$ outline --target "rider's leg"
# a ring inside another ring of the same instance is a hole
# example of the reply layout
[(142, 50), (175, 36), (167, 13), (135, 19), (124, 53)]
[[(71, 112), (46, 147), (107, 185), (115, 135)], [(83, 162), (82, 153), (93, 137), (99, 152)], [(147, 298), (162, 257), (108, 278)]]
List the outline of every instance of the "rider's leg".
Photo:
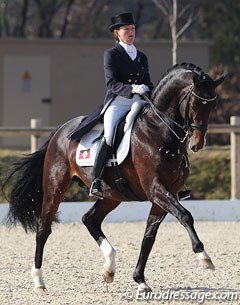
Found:
[(109, 156), (111, 148), (106, 142), (106, 141), (105, 137), (103, 137), (100, 142), (96, 153), (95, 159), (92, 176), (93, 181), (90, 190), (89, 195), (91, 196), (95, 196), (101, 198), (103, 198), (103, 192), (101, 182), (101, 178), (104, 167), (107, 160)]
[(124, 128), (124, 132), (125, 132), (130, 128), (132, 124), (135, 119), (135, 118), (139, 113), (143, 107), (146, 103), (146, 101), (142, 100), (139, 96), (139, 100), (136, 100), (133, 104), (130, 111), (129, 112), (126, 117), (126, 122)]
[(107, 109), (104, 115), (104, 136), (106, 139), (107, 144), (112, 147), (112, 142), (114, 134), (115, 129), (118, 123), (124, 115), (128, 113), (131, 108), (133, 101), (130, 99), (125, 98), (117, 96), (115, 99)]
[(105, 165), (110, 153), (114, 131), (117, 125), (120, 120), (130, 109), (132, 104), (130, 100), (126, 99), (124, 100), (116, 98), (109, 106), (106, 111), (104, 115), (104, 136), (99, 145), (98, 148), (95, 159), (93, 171), (93, 182), (90, 189), (90, 196), (93, 195), (103, 199), (103, 193), (101, 177)]

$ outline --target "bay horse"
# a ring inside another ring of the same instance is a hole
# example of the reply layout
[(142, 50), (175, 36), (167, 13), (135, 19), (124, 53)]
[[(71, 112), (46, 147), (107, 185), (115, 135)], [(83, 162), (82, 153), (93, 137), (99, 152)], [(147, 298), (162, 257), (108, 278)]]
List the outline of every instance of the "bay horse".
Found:
[[(200, 268), (215, 268), (194, 228), (194, 221), (191, 213), (180, 204), (177, 193), (184, 185), (189, 172), (188, 147), (195, 153), (204, 147), (209, 117), (217, 102), (215, 88), (224, 81), (224, 76), (214, 80), (195, 65), (186, 63), (170, 68), (162, 79), (157, 83), (147, 104), (139, 114), (134, 124), (131, 137), (131, 147), (128, 156), (119, 167), (121, 173), (126, 180), (132, 191), (142, 201), (150, 201), (152, 205), (148, 218), (138, 261), (133, 276), (139, 290), (146, 292), (152, 290), (145, 280), (144, 270), (159, 227), (168, 212), (173, 215), (187, 230)], [(56, 129), (42, 147), (36, 152), (19, 159), (13, 166), (3, 188), (8, 192), (10, 204), (6, 222), (10, 225), (16, 225), (19, 221), (26, 231), (36, 231), (36, 245), (34, 262), (31, 272), (35, 289), (43, 291), (45, 287), (42, 272), (43, 250), (51, 231), (52, 222), (57, 218), (57, 210), (72, 180), (78, 180), (80, 185), (90, 188), (92, 167), (79, 167), (76, 163), (77, 142), (68, 140), (68, 135), (80, 124), (80, 117), (71, 120)], [(108, 166), (104, 171), (103, 175), (104, 199), (98, 199), (82, 219), (83, 223), (99, 246), (105, 259), (102, 274), (107, 283), (113, 282), (115, 271), (115, 250), (102, 231), (101, 224), (107, 214), (119, 206), (122, 201), (131, 198), (125, 198), (115, 187), (113, 170)]]

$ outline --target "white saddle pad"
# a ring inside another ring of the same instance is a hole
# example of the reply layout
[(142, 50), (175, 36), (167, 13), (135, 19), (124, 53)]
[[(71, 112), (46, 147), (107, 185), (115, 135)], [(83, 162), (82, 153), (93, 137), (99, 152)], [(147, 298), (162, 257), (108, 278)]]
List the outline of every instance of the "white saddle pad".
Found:
[[(103, 124), (97, 124), (90, 132), (83, 136), (78, 146), (76, 153), (76, 163), (80, 166), (84, 167), (85, 166), (93, 166), (98, 145), (98, 141), (93, 144), (92, 142), (102, 133), (103, 129)], [(116, 161), (120, 164), (124, 161), (128, 154), (130, 146), (130, 140), (133, 123), (132, 123), (130, 127), (125, 133), (117, 151), (117, 160), (110, 159), (106, 166), (111, 166), (111, 162)]]

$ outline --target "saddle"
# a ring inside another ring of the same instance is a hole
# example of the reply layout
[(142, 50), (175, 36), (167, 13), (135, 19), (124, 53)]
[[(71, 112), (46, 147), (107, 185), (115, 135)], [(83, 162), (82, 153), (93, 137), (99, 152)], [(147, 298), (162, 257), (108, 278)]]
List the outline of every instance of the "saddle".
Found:
[[(114, 134), (112, 150), (112, 156), (107, 162), (106, 166), (111, 166), (113, 169), (115, 180), (115, 185), (119, 192), (127, 199), (136, 200), (140, 201), (141, 199), (136, 196), (130, 188), (125, 178), (122, 177), (119, 166), (125, 159), (129, 153), (132, 128), (134, 124), (136, 118), (139, 113), (143, 108), (144, 104), (141, 100), (139, 103), (136, 103), (135, 107), (121, 120), (115, 130)], [(99, 140), (103, 137), (103, 124), (98, 124), (89, 132), (82, 137), (78, 146), (76, 153), (76, 161), (79, 166), (94, 166), (95, 156), (97, 149)]]
[[(120, 165), (124, 161), (128, 154), (130, 146), (131, 133), (132, 129), (134, 123), (136, 118), (145, 104), (141, 101), (138, 102), (140, 103), (136, 102), (135, 106), (120, 122), (115, 130), (113, 142), (113, 151), (116, 159), (115, 161)], [(103, 123), (98, 123), (89, 131), (83, 135), (79, 141), (79, 144), (76, 153), (76, 163), (80, 166), (93, 166), (94, 164), (96, 152), (98, 145), (98, 140), (100, 140), (103, 135)], [(106, 166), (111, 166), (112, 159), (110, 159)]]

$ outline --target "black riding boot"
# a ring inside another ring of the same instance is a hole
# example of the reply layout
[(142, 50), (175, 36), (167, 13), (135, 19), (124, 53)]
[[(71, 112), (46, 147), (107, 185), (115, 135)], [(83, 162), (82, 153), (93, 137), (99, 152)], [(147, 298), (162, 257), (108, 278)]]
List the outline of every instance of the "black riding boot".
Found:
[(89, 195), (98, 197), (102, 199), (103, 197), (102, 182), (101, 178), (103, 170), (109, 155), (111, 147), (107, 144), (105, 138), (103, 137), (100, 142), (97, 150), (93, 169), (92, 177), (93, 181), (91, 186), (90, 188)]

